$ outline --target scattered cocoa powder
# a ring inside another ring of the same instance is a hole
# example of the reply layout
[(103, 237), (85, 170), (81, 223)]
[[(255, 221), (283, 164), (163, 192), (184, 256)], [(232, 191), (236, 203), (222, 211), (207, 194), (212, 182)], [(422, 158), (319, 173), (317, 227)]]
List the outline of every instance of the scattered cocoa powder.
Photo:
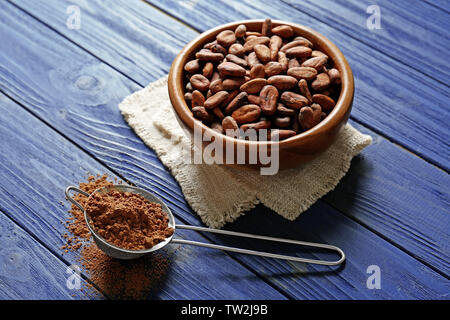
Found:
[[(170, 266), (169, 252), (165, 248), (149, 255), (133, 260), (119, 260), (111, 258), (101, 251), (92, 240), (82, 212), (75, 205), (71, 205), (66, 225), (68, 232), (63, 234), (66, 244), (61, 247), (63, 253), (74, 252), (78, 255), (76, 259), (83, 273), (88, 276), (89, 282), (79, 289), (90, 297), (96, 297), (95, 287), (106, 296), (113, 299), (139, 299), (150, 298), (155, 291), (161, 287)], [(79, 183), (79, 188), (86, 192), (91, 193), (100, 188), (123, 183), (114, 178), (114, 183), (108, 180), (108, 175), (90, 175), (87, 182)], [(87, 197), (77, 193), (73, 198), (84, 207), (87, 203)]]
[(93, 194), (85, 208), (87, 213), (90, 217), (92, 226), (95, 231), (108, 242), (122, 248), (133, 250), (142, 250), (150, 248), (166, 239), (172, 235), (174, 230), (168, 226), (169, 219), (167, 213), (164, 212), (160, 204), (151, 202), (146, 199), (141, 195), (128, 192), (123, 192), (112, 189), (105, 192), (98, 192)]

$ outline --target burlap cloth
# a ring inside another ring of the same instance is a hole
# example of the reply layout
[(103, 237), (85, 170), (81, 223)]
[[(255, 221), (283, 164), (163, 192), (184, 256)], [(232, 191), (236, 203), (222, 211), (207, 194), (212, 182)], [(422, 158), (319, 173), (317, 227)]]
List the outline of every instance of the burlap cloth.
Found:
[(371, 137), (363, 134), (348, 124), (342, 131), (338, 139), (329, 149), (314, 160), (295, 169), (280, 170), (276, 175), (260, 175), (260, 171), (245, 171), (218, 164), (188, 164), (180, 156), (180, 149), (191, 145), (191, 141), (177, 121), (168, 96), (167, 77), (164, 77), (127, 97), (118, 107), (127, 122), (144, 143), (156, 152), (162, 162), (171, 172), (180, 185), (186, 200), (208, 227), (221, 228), (225, 223), (233, 221), (260, 202), (287, 219), (294, 220), (319, 199), (333, 189), (349, 169), (352, 158), (372, 142)]

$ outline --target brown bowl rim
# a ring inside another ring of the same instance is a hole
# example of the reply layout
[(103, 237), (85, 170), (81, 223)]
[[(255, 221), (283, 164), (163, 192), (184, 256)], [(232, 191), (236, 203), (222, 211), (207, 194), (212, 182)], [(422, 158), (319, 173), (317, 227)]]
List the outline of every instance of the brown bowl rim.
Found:
[(204, 135), (205, 131), (209, 136), (218, 137), (227, 140), (231, 140), (235, 143), (242, 143), (248, 146), (253, 144), (270, 146), (276, 144), (281, 149), (309, 140), (314, 136), (325, 134), (347, 119), (352, 106), (354, 91), (354, 80), (352, 71), (344, 55), (333, 42), (318, 32), (308, 27), (290, 22), (278, 20), (272, 20), (272, 26), (283, 25), (288, 25), (293, 27), (301, 31), (301, 35), (311, 41), (331, 58), (336, 68), (340, 71), (341, 77), (341, 91), (337, 102), (331, 113), (317, 125), (311, 129), (281, 141), (256, 141), (242, 140), (219, 133), (204, 124), (200, 121), (194, 118), (184, 98), (184, 86), (183, 82), (184, 66), (188, 60), (200, 47), (213, 40), (218, 33), (224, 30), (234, 30), (238, 25), (243, 24), (247, 26), (253, 24), (261, 24), (265, 21), (262, 19), (251, 19), (231, 22), (217, 26), (202, 33), (188, 43), (179, 53), (175, 58), (171, 66), (168, 79), (168, 85), (169, 97), (176, 112), (180, 119), (192, 130), (194, 130), (194, 125), (200, 125)]

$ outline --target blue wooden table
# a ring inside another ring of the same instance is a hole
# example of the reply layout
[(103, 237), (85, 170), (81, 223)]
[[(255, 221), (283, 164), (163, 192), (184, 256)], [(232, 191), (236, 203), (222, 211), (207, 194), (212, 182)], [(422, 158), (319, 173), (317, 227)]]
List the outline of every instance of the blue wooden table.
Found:
[[(167, 278), (159, 291), (151, 295), (152, 299), (450, 299), (450, 176), (450, 129), (448, 52), (450, 48), (450, 7), (447, 0), (375, 1), (378, 7), (374, 9), (372, 0), (269, 1), (139, 0), (68, 1), (54, 0), (13, 0), (0, 3), (0, 299), (87, 299), (84, 294), (67, 286), (67, 267), (76, 262), (76, 253), (60, 254), (68, 205), (61, 206), (64, 188), (86, 178), (86, 172), (110, 174), (150, 190), (167, 201), (179, 222), (195, 225), (203, 225), (187, 204), (178, 185), (152, 151), (144, 145), (123, 120), (117, 106), (126, 96), (168, 73), (172, 61), (179, 50), (201, 32), (230, 21), (253, 18), (270, 18), (295, 22), (316, 29), (337, 44), (347, 57), (355, 75), (356, 91), (350, 123), (373, 138), (374, 143), (353, 160), (350, 170), (338, 187), (291, 223), (261, 205), (225, 228), (231, 230), (333, 244), (342, 248), (347, 254), (347, 262), (341, 267), (316, 266), (235, 254), (227, 254), (204, 248), (180, 246), (173, 255)], [(247, 240), (243, 241), (207, 234), (180, 232), (180, 236), (218, 244), (239, 245), (258, 250), (269, 250), (316, 258), (324, 254)], [(373, 24), (377, 11), (380, 15), (380, 25)], [(374, 276), (379, 276), (379, 286), (373, 286)], [(80, 21), (73, 19), (78, 9)]]

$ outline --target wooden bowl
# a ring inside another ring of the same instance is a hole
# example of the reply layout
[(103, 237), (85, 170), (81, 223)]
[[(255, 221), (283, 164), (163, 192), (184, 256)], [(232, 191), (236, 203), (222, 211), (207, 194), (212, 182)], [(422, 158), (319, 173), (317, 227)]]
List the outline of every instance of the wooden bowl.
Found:
[[(168, 78), (168, 87), (170, 99), (179, 121), (183, 128), (193, 136), (194, 124), (200, 125), (203, 134), (207, 134), (215, 139), (221, 139), (224, 147), (226, 143), (233, 144), (236, 150), (238, 146), (245, 150), (245, 159), (249, 158), (248, 152), (263, 145), (270, 150), (278, 150), (280, 169), (293, 167), (311, 160), (324, 151), (334, 142), (347, 121), (351, 110), (354, 93), (354, 81), (351, 69), (346, 59), (340, 50), (329, 40), (319, 33), (307, 27), (288, 22), (273, 20), (271, 26), (288, 25), (294, 29), (296, 35), (305, 37), (314, 44), (314, 48), (326, 53), (333, 62), (335, 68), (339, 69), (341, 76), (341, 90), (340, 95), (333, 110), (326, 118), (313, 128), (290, 138), (278, 142), (254, 141), (241, 140), (218, 133), (194, 118), (184, 98), (184, 65), (189, 61), (195, 58), (195, 53), (201, 49), (204, 44), (215, 40), (216, 35), (224, 30), (234, 30), (240, 24), (246, 25), (248, 31), (260, 31), (264, 20), (246, 20), (225, 24), (212, 29), (201, 34), (185, 46), (173, 61)], [(246, 164), (236, 165), (240, 168), (257, 168), (262, 165), (259, 159), (257, 164)]]

